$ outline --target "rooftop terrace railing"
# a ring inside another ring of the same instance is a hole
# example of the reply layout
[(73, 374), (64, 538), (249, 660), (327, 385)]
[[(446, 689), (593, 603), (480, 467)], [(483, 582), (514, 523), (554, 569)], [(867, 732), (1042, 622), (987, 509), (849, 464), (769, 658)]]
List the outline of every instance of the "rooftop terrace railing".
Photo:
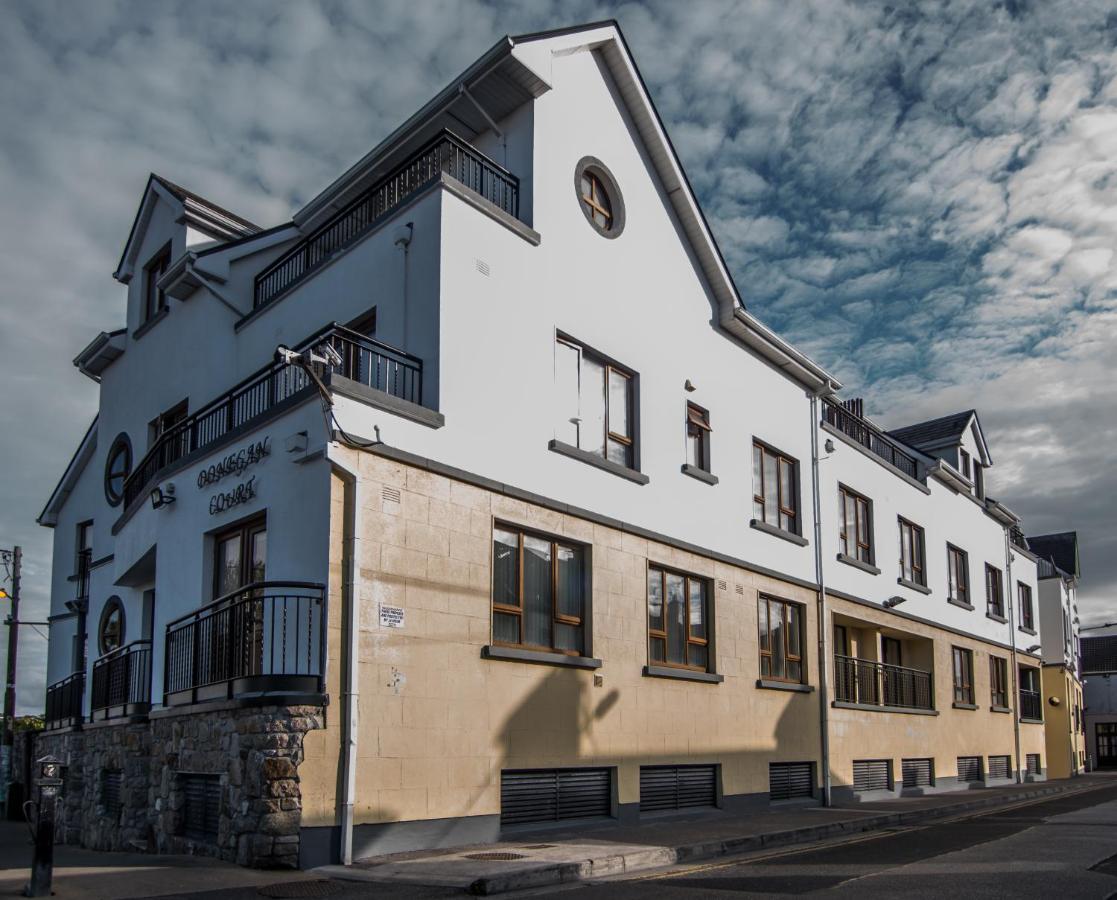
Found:
[(519, 218), (519, 179), (447, 129), (396, 169), (360, 195), (256, 276), (253, 303), (254, 309), (266, 305), (298, 284), (331, 259), (335, 253), (353, 244), (410, 197), (445, 173), (513, 217)]
[(823, 421), (850, 438), (855, 442), (905, 474), (912, 478), (916, 478), (918, 473), (916, 458), (905, 450), (900, 444), (887, 436), (878, 428), (866, 419), (857, 415), (842, 405), (840, 401), (823, 397)]

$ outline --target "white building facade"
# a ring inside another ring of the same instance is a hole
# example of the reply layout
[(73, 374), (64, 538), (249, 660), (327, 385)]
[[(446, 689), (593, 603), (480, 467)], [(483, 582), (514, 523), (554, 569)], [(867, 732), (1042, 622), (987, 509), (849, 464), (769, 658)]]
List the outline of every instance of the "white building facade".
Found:
[(1045, 777), (1037, 564), (1012, 511), (984, 494), (992, 457), (974, 411), (886, 433), (836, 396), (841, 384), (746, 310), (617, 26), (609, 23), (503, 40), (288, 222), (265, 230), (155, 175), (149, 181), (115, 276), (126, 288), (125, 328), (100, 334), (74, 362), (102, 385), (99, 413), (39, 520), (55, 530), (46, 742), (68, 760), (67, 837), (109, 848), (153, 834), (159, 850), (192, 847), (254, 865), (313, 864), (392, 850), (455, 844), (558, 821), (633, 819), (666, 809), (897, 795)]

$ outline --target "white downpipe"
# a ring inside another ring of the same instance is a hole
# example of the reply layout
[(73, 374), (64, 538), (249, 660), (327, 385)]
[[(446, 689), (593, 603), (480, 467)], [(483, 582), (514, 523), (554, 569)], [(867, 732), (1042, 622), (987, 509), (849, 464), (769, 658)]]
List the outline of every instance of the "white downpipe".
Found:
[(340, 809), (341, 846), (340, 861), (343, 865), (351, 865), (353, 856), (353, 840), (359, 724), (359, 653), (360, 551), (363, 522), (361, 490), (359, 474), (338, 458), (336, 442), (327, 446), (327, 455), (333, 470), (344, 480), (346, 492), (346, 519), (345, 526), (348, 531), (348, 564), (344, 571), (343, 593), (345, 632), (347, 643), (343, 675), (344, 685), (342, 693), (344, 709), (342, 744), (343, 794)]

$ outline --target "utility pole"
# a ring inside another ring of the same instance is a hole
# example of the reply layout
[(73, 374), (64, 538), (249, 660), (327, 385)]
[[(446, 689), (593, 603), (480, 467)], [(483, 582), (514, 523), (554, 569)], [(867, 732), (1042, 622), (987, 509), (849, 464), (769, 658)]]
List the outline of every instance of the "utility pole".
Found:
[(0, 811), (6, 810), (9, 785), (11, 778), (11, 768), (14, 739), (15, 691), (17, 664), (20, 586), (22, 553), (20, 545), (10, 551), (0, 550), (0, 559), (6, 565), (10, 565), (11, 587), (11, 611), (7, 620), (8, 628), (8, 647), (6, 679), (5, 684), (3, 738), (0, 748)]

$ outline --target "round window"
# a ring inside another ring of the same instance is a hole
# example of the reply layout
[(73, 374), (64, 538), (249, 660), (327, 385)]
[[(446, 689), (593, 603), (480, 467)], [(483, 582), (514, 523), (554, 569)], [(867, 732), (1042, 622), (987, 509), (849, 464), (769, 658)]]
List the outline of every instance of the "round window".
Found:
[(110, 653), (123, 645), (125, 634), (125, 618), (123, 605), (119, 597), (113, 596), (107, 602), (102, 612), (98, 632), (98, 644), (102, 655)]
[(575, 173), (575, 187), (581, 209), (587, 220), (598, 233), (607, 238), (617, 238), (623, 230), (625, 222), (625, 211), (623, 201), (615, 180), (606, 166), (594, 157), (584, 157), (577, 165)]
[(124, 492), (124, 483), (131, 471), (132, 459), (132, 448), (127, 434), (121, 433), (114, 441), (107, 456), (104, 485), (106, 498), (111, 506), (117, 506), (123, 498)]

